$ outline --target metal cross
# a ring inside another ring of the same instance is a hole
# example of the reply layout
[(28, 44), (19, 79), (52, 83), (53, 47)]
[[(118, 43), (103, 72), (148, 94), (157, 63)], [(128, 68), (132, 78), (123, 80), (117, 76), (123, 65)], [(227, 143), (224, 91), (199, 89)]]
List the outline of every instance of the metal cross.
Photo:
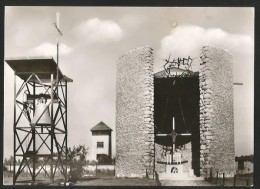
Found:
[[(163, 136), (172, 136), (172, 143), (173, 141), (172, 146), (172, 159), (173, 157), (173, 155), (175, 151), (175, 144), (177, 136), (190, 136), (193, 134), (189, 133), (176, 133), (175, 130), (175, 119), (173, 116), (173, 125), (172, 132), (167, 134), (157, 134), (155, 135), (160, 137)], [(173, 159), (172, 160), (173, 163)]]

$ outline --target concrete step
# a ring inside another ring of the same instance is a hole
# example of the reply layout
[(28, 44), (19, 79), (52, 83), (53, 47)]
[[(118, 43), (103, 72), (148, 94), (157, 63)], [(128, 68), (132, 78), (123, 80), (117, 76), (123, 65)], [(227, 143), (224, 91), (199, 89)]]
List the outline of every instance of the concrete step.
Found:
[(189, 177), (188, 173), (159, 173), (159, 180), (205, 180), (202, 177), (190, 176)]

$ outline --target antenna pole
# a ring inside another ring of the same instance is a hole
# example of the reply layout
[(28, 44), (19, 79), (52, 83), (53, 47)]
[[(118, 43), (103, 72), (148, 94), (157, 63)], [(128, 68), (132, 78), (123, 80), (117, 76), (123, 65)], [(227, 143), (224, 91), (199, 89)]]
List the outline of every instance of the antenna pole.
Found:
[(57, 64), (56, 73), (57, 71), (56, 76), (56, 81), (57, 87), (56, 85), (57, 91), (57, 96), (58, 94), (58, 85), (59, 81), (58, 83), (59, 75), (59, 33), (57, 33)]
[(55, 21), (54, 25), (57, 30), (57, 67), (56, 72), (57, 70), (56, 77), (56, 83), (57, 87), (56, 85), (57, 90), (57, 94), (58, 94), (58, 90), (59, 76), (59, 36), (62, 36), (62, 33), (60, 29), (59, 28), (59, 23), (60, 15), (58, 11), (56, 14), (56, 23)]

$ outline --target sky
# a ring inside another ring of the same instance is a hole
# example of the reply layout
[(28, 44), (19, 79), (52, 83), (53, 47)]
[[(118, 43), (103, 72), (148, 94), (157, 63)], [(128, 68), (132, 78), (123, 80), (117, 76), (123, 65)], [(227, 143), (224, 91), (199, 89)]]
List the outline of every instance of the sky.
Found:
[[(116, 67), (118, 58), (123, 54), (135, 48), (149, 45), (154, 49), (154, 72), (162, 70), (164, 62), (171, 52), (171, 57), (185, 57), (190, 56), (198, 60), (201, 47), (208, 45), (225, 49), (233, 55), (233, 82), (243, 82), (242, 86), (234, 85), (234, 107), (235, 155), (244, 155), (253, 154), (253, 144), (254, 124), (253, 120), (254, 82), (254, 8), (191, 8), (169, 7), (165, 8), (159, 7), (38, 7), (29, 7), (5, 7), (5, 58), (36, 56), (52, 56), (56, 60), (56, 32), (54, 25), (56, 12), (60, 12), (60, 28), (63, 34), (60, 40), (60, 49), (59, 66), (63, 73), (73, 79), (74, 82), (68, 84), (68, 147), (83, 144), (89, 148), (89, 156), (91, 152), (91, 134), (90, 130), (93, 126), (102, 121), (112, 128), (112, 154), (115, 155)], [(9, 157), (13, 152), (13, 132), (12, 128), (13, 120), (13, 71), (5, 62), (4, 111), (4, 157)], [(194, 65), (194, 71), (198, 70), (198, 66)]]

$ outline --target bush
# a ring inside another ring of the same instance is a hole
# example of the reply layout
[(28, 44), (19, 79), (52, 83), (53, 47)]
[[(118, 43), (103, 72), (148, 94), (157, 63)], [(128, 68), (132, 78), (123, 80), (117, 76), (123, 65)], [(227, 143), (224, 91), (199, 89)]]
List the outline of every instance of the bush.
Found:
[(107, 155), (105, 154), (101, 154), (98, 159), (98, 164), (101, 165), (108, 165), (113, 164), (113, 159)]
[(73, 149), (69, 148), (68, 151), (68, 161), (70, 168), (69, 176), (70, 180), (70, 181), (74, 182), (82, 178), (84, 170), (83, 167), (86, 163), (86, 160), (87, 150), (84, 145), (80, 145), (77, 147), (74, 146)]
[(4, 164), (3, 169), (3, 171), (7, 171), (8, 169)]

